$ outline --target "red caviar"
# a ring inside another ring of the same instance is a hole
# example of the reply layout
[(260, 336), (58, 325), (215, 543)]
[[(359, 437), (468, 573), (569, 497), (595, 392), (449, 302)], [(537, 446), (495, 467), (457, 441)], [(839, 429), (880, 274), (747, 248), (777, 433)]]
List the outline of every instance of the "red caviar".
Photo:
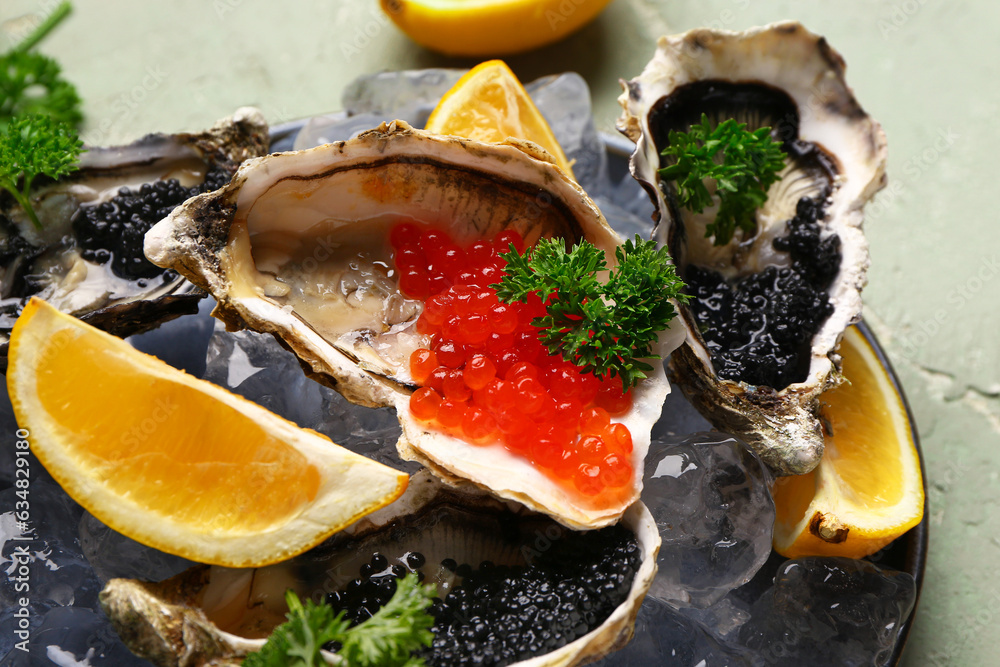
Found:
[(545, 305), (536, 294), (530, 295), (527, 304), (500, 302), (490, 284), (501, 281), (506, 264), (499, 255), (512, 245), (522, 253), (526, 243), (516, 230), (505, 230), (492, 239), (483, 239), (461, 246), (445, 231), (406, 222), (396, 225), (389, 231), (401, 290), (408, 297), (426, 300), (424, 310), (417, 324), (417, 330), (432, 337), (431, 349), (416, 350), (410, 357), (410, 370), (415, 381), (423, 386), (410, 397), (410, 410), (416, 418), (479, 446), (500, 442), (507, 450), (526, 458), (551, 477), (589, 497), (628, 485), (633, 477), (631, 435), (627, 427), (610, 419), (631, 409), (632, 392), (623, 392), (619, 378), (599, 379), (546, 350), (531, 321), (545, 313)]

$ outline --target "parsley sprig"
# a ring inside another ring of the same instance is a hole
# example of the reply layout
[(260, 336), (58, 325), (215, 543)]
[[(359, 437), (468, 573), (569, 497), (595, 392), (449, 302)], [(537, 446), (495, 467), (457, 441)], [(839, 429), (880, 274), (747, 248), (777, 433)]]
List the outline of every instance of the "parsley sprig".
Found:
[(620, 377), (625, 391), (646, 377), (653, 367), (642, 360), (659, 358), (651, 347), (676, 313), (670, 299), (687, 300), (681, 291), (684, 287), (669, 259), (666, 248), (656, 248), (654, 241), (644, 241), (637, 235), (634, 243), (630, 239), (616, 249), (617, 267), (611, 272), (607, 283), (600, 283), (597, 273), (608, 269), (604, 251), (583, 240), (568, 252), (562, 239), (544, 239), (522, 256), (513, 248), (501, 256), (507, 261), (506, 274), (501, 283), (493, 285), (500, 299), (508, 303), (527, 301), (529, 293), (537, 293), (544, 302), (556, 295), (546, 308), (546, 314), (531, 323), (541, 330), (539, 338), (552, 354), (557, 354), (602, 379), (608, 375)]
[(31, 204), (29, 195), (34, 179), (43, 174), (55, 179), (78, 169), (78, 159), (82, 149), (82, 143), (70, 125), (43, 115), (29, 114), (12, 120), (0, 137), (0, 187), (9, 191), (23, 208), (36, 228), (40, 230), (42, 226)]
[(288, 606), (287, 622), (277, 627), (259, 652), (248, 655), (242, 663), (242, 667), (321, 667), (325, 665), (319, 650), (330, 641), (342, 644), (338, 653), (350, 667), (422, 667), (425, 661), (412, 655), (417, 649), (430, 645), (434, 635), (429, 631), (435, 620), (426, 611), (434, 596), (434, 585), (421, 586), (416, 575), (412, 573), (397, 581), (397, 589), (390, 601), (365, 622), (352, 628), (343, 611), (335, 615), (331, 607), (307, 600), (304, 605), (292, 591), (285, 593)]
[(53, 29), (72, 12), (72, 4), (68, 0), (64, 0), (51, 11), (48, 16), (44, 19), (19, 43), (14, 48), (15, 51), (26, 52), (32, 48), (48, 34)]
[(36, 229), (42, 229), (41, 224), (31, 204), (30, 193), (35, 178), (41, 175), (57, 178), (76, 170), (82, 145), (74, 129), (82, 121), (81, 102), (74, 86), (62, 78), (59, 65), (52, 59), (29, 51), (71, 12), (71, 4), (66, 1), (61, 3), (23, 40), (10, 51), (0, 56), (0, 188), (6, 189), (26, 212)]
[(81, 101), (75, 86), (62, 77), (60, 65), (53, 59), (40, 54), (29, 52), (37, 43), (71, 12), (71, 3), (65, 1), (59, 5), (23, 40), (7, 53), (0, 55), (0, 130), (4, 129), (11, 120), (17, 116), (35, 113), (48, 115), (77, 127), (82, 120)]
[(715, 179), (720, 206), (715, 221), (706, 226), (706, 238), (715, 235), (714, 244), (718, 246), (729, 243), (737, 226), (748, 233), (755, 229), (755, 212), (767, 199), (767, 190), (779, 178), (778, 173), (784, 166), (785, 154), (771, 136), (769, 126), (750, 132), (745, 124), (729, 119), (712, 128), (707, 115), (702, 114), (701, 124), (692, 125), (689, 132), (670, 131), (669, 144), (662, 152), (662, 156), (673, 156), (678, 161), (658, 171), (665, 181), (677, 181), (679, 199), (682, 206), (699, 214), (712, 203), (712, 197), (705, 184), (705, 179)]

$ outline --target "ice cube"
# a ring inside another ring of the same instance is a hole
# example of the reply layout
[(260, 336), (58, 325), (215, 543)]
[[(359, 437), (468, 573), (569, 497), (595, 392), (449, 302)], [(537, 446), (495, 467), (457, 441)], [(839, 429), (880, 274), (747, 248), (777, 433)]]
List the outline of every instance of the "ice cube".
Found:
[(205, 368), (205, 352), (210, 337), (214, 329), (214, 320), (210, 314), (215, 305), (215, 300), (209, 297), (200, 301), (198, 314), (171, 320), (148, 332), (129, 337), (127, 341), (140, 351), (153, 355), (173, 366), (183, 370), (197, 377), (201, 377)]
[[(26, 582), (30, 587), (30, 598), (33, 602), (63, 606), (73, 605), (95, 609), (100, 585), (82, 554), (78, 541), (76, 527), (83, 510), (58, 487), (37, 460), (31, 459), (34, 463), (31, 482), (28, 488), (29, 520), (25, 525), (20, 522), (13, 511), (0, 513), (0, 601), (5, 606), (18, 606)], [(15, 487), (0, 491), (0, 508), (15, 508), (21, 499)]]
[(395, 446), (401, 431), (395, 411), (390, 408), (375, 409), (352, 404), (336, 392), (306, 377), (294, 355), (283, 348), (269, 335), (258, 334), (250, 331), (228, 332), (220, 324), (209, 342), (205, 378), (265, 407), (305, 428), (311, 428), (329, 437), (337, 444), (385, 464), (410, 473), (420, 468), (418, 464), (400, 461)]
[(14, 647), (0, 663), (0, 667), (36, 667), (56, 665), (70, 667), (149, 667), (150, 663), (132, 654), (119, 638), (102, 612), (74, 607), (55, 607), (44, 613), (36, 630), (32, 633), (27, 653)]
[(16, 503), (27, 500), (28, 514), (27, 530), (20, 530), (36, 538), (47, 540), (55, 540), (68, 545), (75, 544), (77, 537), (77, 524), (84, 510), (65, 493), (51, 477), (35, 457), (29, 457), (31, 474), (30, 484), (23, 491), (13, 487), (0, 491), (0, 511), (6, 512), (10, 510), (7, 522), (8, 529), (3, 531), (10, 538), (10, 532), (18, 528), (15, 524), (13, 510), (21, 506)]
[(345, 88), (341, 100), (343, 108), (349, 115), (368, 114), (379, 116), (384, 120), (402, 119), (417, 127), (423, 127), (429, 115), (440, 99), (464, 74), (466, 70), (438, 68), (431, 69), (384, 72), (358, 77)]
[(205, 379), (228, 389), (304, 427), (312, 427), (319, 421), (323, 401), (319, 384), (305, 376), (294, 355), (283, 348), (269, 335), (249, 331), (227, 332), (221, 323), (217, 323), (215, 331), (209, 341), (206, 362)]
[(751, 607), (751, 618), (740, 628), (739, 641), (753, 652), (760, 665), (788, 667), (804, 665), (815, 667), (882, 665), (887, 664), (903, 624), (909, 616), (915, 603), (916, 591), (914, 579), (910, 574), (882, 568), (867, 561), (843, 558), (812, 557), (786, 561), (779, 569), (772, 588), (764, 593)]
[[(429, 116), (441, 97), (466, 72), (452, 69), (430, 69), (414, 71), (385, 72), (356, 78), (344, 91), (342, 102), (345, 112), (309, 119), (293, 143), (296, 150), (338, 140), (345, 140), (361, 131), (376, 127), (381, 122), (401, 118), (416, 127), (424, 127)], [(585, 80), (574, 72), (540, 78), (526, 85), (526, 90), (545, 118), (568, 159), (572, 161), (574, 174), (581, 186), (593, 196), (609, 189), (607, 158), (603, 143), (593, 121), (590, 92)]]
[(593, 120), (590, 92), (585, 80), (574, 71), (557, 75), (544, 77), (527, 84), (526, 90), (550, 126), (567, 159), (571, 161), (575, 179), (592, 197), (601, 194), (608, 188), (607, 155)]
[(93, 568), (94, 572), (103, 584), (112, 578), (134, 578), (150, 581), (160, 581), (175, 575), (194, 565), (192, 561), (157, 550), (139, 543), (113, 530), (101, 522), (88, 512), (82, 518), (79, 525), (79, 531), (82, 552)]
[(646, 461), (642, 498), (659, 526), (662, 543), (658, 558), (658, 572), (649, 594), (677, 606), (708, 607), (722, 598), (732, 589), (749, 581), (771, 553), (772, 528), (775, 514), (773, 501), (768, 488), (769, 475), (760, 460), (741, 442), (731, 436), (716, 432), (703, 432), (680, 439), (658, 438), (652, 442)]
[(737, 641), (739, 630), (750, 617), (749, 606), (734, 596), (730, 594), (706, 608), (688, 607), (679, 608), (680, 613), (690, 620), (696, 622), (712, 636), (721, 642), (732, 642)]
[(303, 126), (301, 130), (296, 136), (292, 146), (292, 150), (302, 150), (328, 143), (348, 140), (363, 132), (377, 127), (389, 117), (366, 113), (348, 116), (343, 111), (332, 114), (310, 118)]
[(23, 632), (27, 630), (29, 639), (36, 634), (44, 616), (55, 604), (51, 602), (45, 602), (29, 599), (29, 604), (23, 608), (17, 601), (13, 604), (5, 604), (0, 613), (0, 657), (5, 656), (13, 651), (15, 643), (23, 641), (23, 635), (20, 636), (14, 633), (19, 630)]
[(342, 96), (343, 111), (309, 119), (295, 138), (293, 148), (300, 150), (327, 143), (349, 139), (364, 131), (377, 127), (383, 122), (399, 119), (419, 128), (424, 127), (431, 112), (441, 97), (464, 74), (464, 70), (454, 69), (428, 69), (385, 72), (362, 76), (351, 82), (345, 89)]
[[(18, 428), (8, 393), (0, 390), (0, 441), (0, 449), (8, 454), (8, 462), (0, 466), (0, 489), (5, 489), (15, 484), (16, 467), (14, 461), (15, 442), (18, 439), (15, 434)], [(0, 510), (5, 511), (14, 507), (0, 504)]]
[(699, 624), (685, 617), (669, 604), (655, 598), (647, 597), (639, 611), (632, 640), (623, 648), (597, 663), (601, 667), (650, 667), (656, 665), (676, 665), (680, 667), (747, 667), (751, 664), (739, 649), (723, 646), (705, 632)]
[(610, 225), (619, 235), (624, 240), (634, 240), (637, 235), (644, 239), (651, 238), (652, 224), (650, 220), (642, 219), (630, 212), (617, 206), (612, 200), (602, 196), (595, 196), (594, 200)]

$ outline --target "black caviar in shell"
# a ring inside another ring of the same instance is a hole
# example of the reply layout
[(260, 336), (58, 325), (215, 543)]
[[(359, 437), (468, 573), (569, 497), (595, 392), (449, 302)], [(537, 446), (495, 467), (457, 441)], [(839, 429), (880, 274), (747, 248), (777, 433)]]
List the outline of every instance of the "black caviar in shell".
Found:
[(187, 188), (174, 178), (146, 183), (135, 189), (123, 187), (108, 201), (79, 208), (73, 220), (73, 226), (83, 259), (99, 263), (109, 262), (115, 275), (128, 279), (152, 278), (164, 274), (164, 269), (154, 265), (145, 258), (143, 251), (144, 236), (153, 225), (169, 215), (174, 208), (192, 196), (220, 188), (230, 180), (230, 174), (224, 170), (216, 168), (209, 170), (203, 182)]
[[(596, 629), (627, 597), (642, 557), (634, 534), (619, 525), (584, 533), (564, 531), (539, 551), (530, 543), (523, 545), (524, 564), (497, 564), (486, 559), (474, 567), (451, 558), (443, 559), (436, 572), (451, 581), (446, 595), (434, 601), (429, 611), (435, 618), (432, 645), (418, 654), (430, 665), (443, 667), (468, 665), (500, 667), (554, 651)], [(327, 594), (326, 601), (337, 611), (344, 611), (354, 624), (362, 622), (378, 611), (394, 594), (398, 578), (413, 570), (422, 577), (426, 558), (420, 552), (407, 552), (393, 564), (381, 553), (375, 553), (359, 570), (359, 575), (343, 589)]]
[(835, 234), (821, 239), (819, 221), (822, 217), (822, 204), (809, 198), (802, 198), (797, 205), (796, 215), (787, 222), (787, 235), (773, 240), (774, 249), (789, 253), (792, 265), (783, 268), (771, 267), (731, 283), (716, 271), (694, 265), (686, 267), (684, 275), (692, 299), (690, 305), (718, 378), (780, 388), (807, 380), (812, 339), (833, 311), (828, 291), (841, 263), (840, 240)]

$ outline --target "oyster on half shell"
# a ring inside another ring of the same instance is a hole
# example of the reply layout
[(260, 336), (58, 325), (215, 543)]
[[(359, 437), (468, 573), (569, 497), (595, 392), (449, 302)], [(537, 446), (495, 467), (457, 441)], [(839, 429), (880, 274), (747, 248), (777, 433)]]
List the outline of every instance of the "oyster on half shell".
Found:
[[(129, 649), (160, 667), (236, 667), (247, 653), (258, 650), (275, 626), (285, 620), (284, 591), (290, 588), (303, 598), (319, 599), (346, 586), (373, 552), (380, 552), (392, 563), (403, 563), (405, 554), (418, 551), (426, 556), (425, 581), (435, 583), (442, 599), (456, 582), (454, 574), (436, 565), (444, 555), (466, 563), (487, 560), (499, 566), (524, 567), (567, 532), (546, 517), (526, 511), (521, 505), (497, 500), (479, 490), (452, 491), (425, 470), (414, 476), (405, 493), (397, 502), (362, 519), (329, 542), (290, 561), (258, 569), (232, 569), (215, 566), (196, 566), (159, 584), (127, 579), (111, 579), (100, 594), (100, 605)], [(624, 600), (595, 629), (555, 650), (515, 663), (518, 667), (566, 667), (589, 662), (623, 646), (632, 636), (636, 615), (656, 572), (656, 559), (660, 544), (658, 528), (645, 506), (638, 502), (627, 510), (621, 524), (634, 535), (640, 551), (640, 561)], [(343, 664), (335, 654), (324, 652), (323, 657), (330, 664)], [(539, 535), (547, 541), (539, 546)]]
[[(141, 189), (175, 179), (180, 194), (171, 201), (178, 204), (190, 189), (227, 181), (244, 159), (265, 154), (269, 141), (267, 124), (260, 112), (248, 106), (221, 120), (207, 131), (195, 133), (152, 134), (126, 146), (90, 147), (81, 155), (79, 170), (55, 182), (40, 183), (31, 196), (43, 227), (36, 230), (23, 210), (4, 192), (0, 192), (0, 365), (5, 369), (9, 332), (29, 297), (40, 296), (52, 305), (106, 331), (122, 337), (145, 331), (179, 315), (195, 313), (204, 293), (182, 277), (149, 264), (142, 255), (142, 249), (122, 240), (126, 233), (119, 222), (108, 222), (111, 214), (128, 220), (129, 214), (120, 209), (120, 191), (127, 187), (136, 199)], [(131, 214), (143, 217), (139, 224), (151, 224), (149, 213), (138, 210)], [(102, 234), (92, 234), (100, 226)]]
[[(507, 228), (517, 229), (529, 245), (543, 237), (586, 238), (612, 258), (619, 239), (581, 188), (561, 173), (535, 144), (498, 145), (433, 135), (396, 120), (352, 139), (298, 152), (276, 154), (244, 163), (230, 184), (220, 190), (190, 199), (146, 234), (145, 255), (157, 265), (172, 268), (212, 293), (219, 303), (214, 314), (232, 329), (247, 328), (272, 334), (297, 355), (306, 373), (357, 403), (368, 406), (395, 406), (404, 431), (397, 446), (403, 459), (416, 460), (453, 485), (465, 481), (549, 515), (571, 528), (596, 528), (616, 522), (640, 494), (643, 457), (669, 388), (661, 365), (634, 390), (633, 409), (621, 418), (633, 435), (633, 484), (611, 501), (587, 499), (548, 478), (529, 462), (499, 446), (475, 446), (425, 426), (410, 415), (409, 396), (415, 389), (407, 361), (415, 349), (429, 346), (429, 339), (414, 328), (424, 303), (406, 298), (399, 291), (387, 234), (392, 224), (403, 219), (444, 226), (458, 243), (492, 236)], [(663, 334), (656, 352), (664, 359), (683, 334), (678, 327)]]
[[(680, 271), (698, 298), (680, 309), (688, 339), (670, 360), (671, 377), (681, 385), (689, 399), (716, 427), (743, 437), (778, 474), (801, 474), (816, 466), (823, 452), (823, 431), (818, 414), (820, 394), (840, 382), (837, 348), (846, 327), (859, 320), (869, 256), (862, 230), (863, 206), (885, 183), (886, 140), (882, 128), (863, 111), (844, 80), (844, 61), (824, 40), (792, 21), (741, 32), (700, 29), (660, 39), (655, 55), (640, 76), (626, 83), (620, 102), (624, 110), (617, 126), (637, 144), (629, 168), (653, 199), (657, 218), (656, 238), (667, 245)], [(756, 212), (756, 228), (751, 234), (738, 230), (731, 242), (717, 247), (705, 233), (717, 210), (713, 205), (700, 215), (680, 208), (674, 184), (660, 181), (657, 170), (668, 163), (661, 156), (672, 130), (687, 131), (705, 113), (714, 124), (732, 117), (752, 130), (768, 125), (789, 156), (781, 179), (770, 188), (768, 202)], [(738, 369), (775, 363), (777, 380), (762, 380)], [(792, 291), (781, 286), (794, 284), (805, 295), (796, 307), (806, 315), (789, 318)], [(740, 307), (748, 318), (712, 322), (713, 312)], [(814, 255), (799, 257), (787, 248), (803, 239)], [(783, 356), (764, 357), (762, 350), (778, 349), (774, 342), (787, 335)], [(694, 283), (707, 274), (718, 285), (699, 294)], [(762, 298), (746, 285), (781, 285)], [(768, 328), (768, 322), (792, 321), (792, 325)], [(727, 337), (717, 333), (727, 327), (736, 332)], [(728, 348), (718, 340), (741, 340)]]

